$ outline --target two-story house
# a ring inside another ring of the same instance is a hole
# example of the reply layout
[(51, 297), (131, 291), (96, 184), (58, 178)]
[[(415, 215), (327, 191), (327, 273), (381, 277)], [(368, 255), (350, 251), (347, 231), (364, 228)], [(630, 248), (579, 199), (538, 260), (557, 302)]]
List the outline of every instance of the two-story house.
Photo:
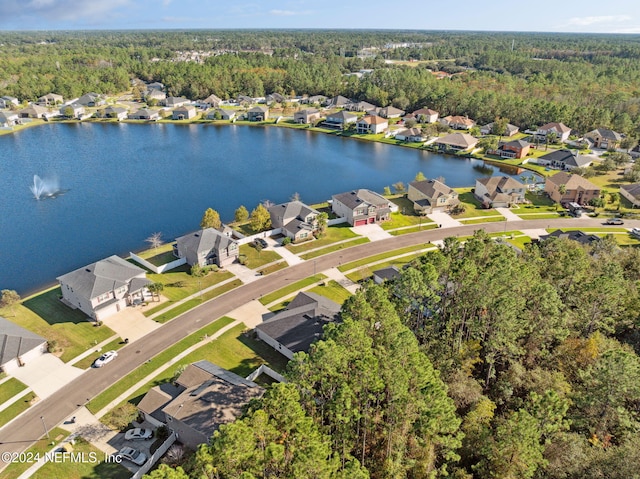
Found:
[(458, 193), (440, 181), (433, 179), (431, 180), (414, 181), (409, 184), (408, 195), (408, 199), (413, 202), (415, 211), (421, 214), (429, 214), (435, 211), (444, 211), (456, 206), (459, 202)]
[(526, 157), (529, 153), (531, 145), (530, 143), (524, 140), (514, 140), (507, 142), (500, 142), (498, 148), (495, 150), (489, 150), (487, 153), (496, 155), (502, 158), (516, 158), (521, 159)]
[(269, 117), (269, 108), (264, 106), (255, 106), (247, 111), (247, 121), (266, 121)]
[(180, 120), (191, 119), (195, 117), (197, 113), (195, 106), (189, 105), (185, 105), (174, 109), (172, 113), (172, 120)]
[(438, 120), (439, 114), (437, 111), (427, 108), (421, 108), (411, 113), (411, 118), (415, 119), (419, 123), (434, 123)]
[(448, 116), (440, 119), (440, 123), (452, 129), (461, 130), (468, 130), (472, 128), (476, 125), (476, 121), (472, 120), (465, 116)]
[(545, 186), (544, 190), (553, 201), (563, 204), (573, 202), (581, 205), (588, 204), (591, 200), (600, 197), (600, 188), (581, 176), (563, 171), (545, 179)]
[(346, 129), (349, 124), (357, 122), (358, 118), (357, 115), (348, 112), (343, 110), (332, 114), (327, 115), (323, 125), (332, 128)]
[(294, 119), (295, 123), (304, 124), (312, 124), (317, 122), (322, 116), (321, 112), (314, 108), (309, 108), (307, 109), (299, 110), (294, 113)]
[(335, 195), (332, 196), (332, 210), (337, 216), (346, 218), (346, 220), (350, 225), (355, 226), (378, 223), (384, 221), (389, 220), (392, 206), (388, 200), (376, 193), (366, 189), (360, 189)]
[(570, 135), (571, 129), (562, 123), (556, 122), (550, 122), (538, 128), (538, 129), (534, 135), (535, 138), (542, 141), (546, 141), (548, 135), (553, 134), (561, 142), (566, 142)]
[(237, 258), (239, 253), (239, 246), (237, 242), (227, 235), (213, 228), (205, 228), (177, 238), (174, 247), (174, 255), (179, 258), (185, 258), (187, 263), (191, 266), (196, 265), (203, 266), (215, 264), (220, 267), (223, 267), (234, 262)]
[(292, 201), (285, 203), (276, 205), (268, 208), (271, 219), (272, 228), (281, 228), (281, 233), (295, 242), (311, 239), (318, 226), (317, 221), (318, 211), (299, 201)]
[(388, 128), (388, 120), (379, 116), (373, 115), (366, 115), (359, 120), (356, 124), (356, 128), (358, 133), (364, 134), (369, 133), (375, 134), (382, 133)]
[(604, 149), (613, 148), (617, 148), (622, 139), (622, 135), (619, 133), (609, 129), (603, 128), (599, 128), (585, 134), (584, 137), (590, 140), (595, 148), (600, 148)]
[(474, 195), (485, 207), (509, 207), (514, 204), (524, 203), (526, 200), (525, 196), (526, 188), (522, 183), (508, 176), (492, 176), (494, 177), (481, 178), (476, 180)]
[(95, 320), (102, 320), (120, 311), (124, 308), (134, 303), (136, 299), (142, 300), (146, 291), (146, 287), (152, 282), (146, 278), (145, 271), (117, 256), (114, 255), (56, 278), (60, 285), (64, 303), (75, 309), (79, 309)]

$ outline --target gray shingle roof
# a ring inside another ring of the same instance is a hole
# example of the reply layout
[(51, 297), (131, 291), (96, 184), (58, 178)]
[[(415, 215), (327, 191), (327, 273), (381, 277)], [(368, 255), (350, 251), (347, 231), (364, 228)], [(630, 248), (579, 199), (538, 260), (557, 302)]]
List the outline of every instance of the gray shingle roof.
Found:
[(46, 339), (0, 316), (0, 368), (5, 364), (30, 351), (46, 342)]
[(620, 188), (623, 189), (636, 199), (640, 199), (640, 183), (634, 183), (636, 184), (621, 185)]
[(550, 238), (563, 238), (579, 242), (579, 243), (589, 245), (595, 242), (600, 240), (601, 238), (596, 235), (592, 234), (587, 234), (581, 231), (569, 231), (565, 232), (561, 230), (557, 230), (547, 235), (542, 235), (538, 238), (542, 241), (546, 240)]
[(183, 252), (188, 258), (190, 253), (195, 254), (198, 258), (204, 252), (209, 252), (213, 250), (218, 251), (228, 248), (230, 244), (235, 243), (235, 241), (214, 228), (207, 228), (180, 237), (176, 239), (179, 251)]
[(338, 112), (328, 115), (327, 116), (327, 120), (332, 120), (340, 122), (345, 122), (350, 120), (352, 121), (357, 119), (357, 115), (347, 112), (343, 110), (343, 111)]
[(299, 201), (293, 201), (284, 203), (273, 206), (268, 209), (271, 218), (272, 228), (281, 228), (290, 222), (295, 219), (304, 220), (309, 214), (313, 213), (318, 214), (318, 211)]
[(389, 202), (388, 200), (376, 193), (366, 189), (361, 189), (334, 195), (333, 198), (337, 200), (349, 208), (353, 209), (364, 204), (368, 204), (378, 206), (388, 206)]
[(441, 196), (446, 196), (452, 194), (453, 190), (445, 184), (437, 180), (424, 180), (422, 181), (416, 181), (410, 182), (410, 186), (414, 188), (422, 193), (428, 197), (433, 199), (437, 198)]

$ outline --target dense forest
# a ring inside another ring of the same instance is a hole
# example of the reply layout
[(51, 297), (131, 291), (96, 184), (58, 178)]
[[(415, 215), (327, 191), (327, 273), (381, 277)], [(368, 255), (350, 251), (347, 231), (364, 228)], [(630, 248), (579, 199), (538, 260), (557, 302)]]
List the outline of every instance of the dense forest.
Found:
[(479, 231), (463, 245), (455, 238), (447, 238), (442, 247), (415, 260), (396, 280), (379, 285), (367, 284), (344, 304), (341, 323), (325, 327), (325, 338), (311, 346), (310, 354), (298, 353), (288, 366), (288, 383), (274, 386), (236, 422), (222, 427), (180, 470), (162, 466), (149, 477), (238, 479), (267, 478), (471, 478), (631, 479), (640, 477), (640, 359), (638, 353), (640, 250), (618, 248), (610, 237), (589, 248), (566, 239), (552, 239), (529, 247), (520, 253)]
[[(213, 94), (225, 99), (239, 95), (262, 96), (268, 93), (342, 95), (384, 106), (391, 104), (409, 110), (426, 106), (439, 111), (442, 115), (465, 114), (483, 124), (502, 116), (523, 129), (558, 120), (583, 133), (597, 127), (608, 127), (637, 138), (640, 133), (640, 37), (628, 35), (595, 35), (386, 31), (215, 31), (195, 30), (156, 32), (70, 32), (0, 33), (0, 92), (30, 101), (52, 91), (71, 99), (87, 92), (116, 93), (130, 90), (132, 78), (165, 83), (170, 94), (197, 99)], [(179, 55), (185, 52), (201, 52), (200, 61), (184, 61)], [(360, 78), (343, 74), (364, 69), (373, 69), (372, 73)], [(431, 71), (451, 72), (453, 76), (439, 81)], [(408, 60), (401, 63), (385, 63), (390, 60)]]

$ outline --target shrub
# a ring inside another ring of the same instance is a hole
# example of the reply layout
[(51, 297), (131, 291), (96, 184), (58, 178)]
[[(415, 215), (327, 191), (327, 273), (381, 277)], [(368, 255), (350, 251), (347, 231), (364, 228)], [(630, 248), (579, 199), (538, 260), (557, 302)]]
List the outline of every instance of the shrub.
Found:
[(292, 241), (290, 237), (285, 237), (282, 241), (282, 245), (287, 245), (291, 243)]
[(58, 348), (57, 349), (58, 344), (57, 340), (49, 340), (47, 343), (47, 351), (50, 353), (54, 353), (56, 352)]
[(242, 265), (246, 265), (248, 260), (246, 255), (242, 254), (238, 256), (238, 262)]
[(128, 425), (138, 417), (139, 413), (137, 407), (130, 403), (126, 402), (108, 412), (104, 417), (103, 422), (110, 427), (117, 430), (123, 430), (128, 427)]

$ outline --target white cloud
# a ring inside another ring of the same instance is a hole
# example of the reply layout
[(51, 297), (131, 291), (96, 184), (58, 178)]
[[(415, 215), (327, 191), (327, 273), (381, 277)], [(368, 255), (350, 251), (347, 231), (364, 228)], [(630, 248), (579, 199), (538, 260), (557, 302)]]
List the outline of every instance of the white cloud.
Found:
[(603, 16), (597, 16), (575, 17), (570, 18), (567, 25), (574, 26), (588, 26), (602, 24), (608, 24), (626, 22), (633, 19), (628, 15), (607, 15)]

